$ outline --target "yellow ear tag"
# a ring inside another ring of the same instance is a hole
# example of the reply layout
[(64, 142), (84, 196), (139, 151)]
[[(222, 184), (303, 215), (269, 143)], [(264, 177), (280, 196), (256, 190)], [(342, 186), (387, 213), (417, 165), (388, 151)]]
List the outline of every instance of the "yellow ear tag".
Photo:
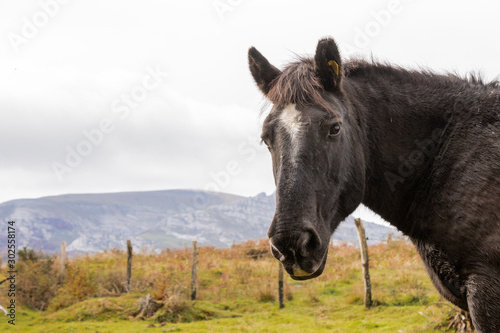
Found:
[(329, 60), (331, 61), (328, 61), (328, 65), (333, 69), (334, 72), (338, 77), (339, 73), (339, 66), (337, 62), (333, 60)]

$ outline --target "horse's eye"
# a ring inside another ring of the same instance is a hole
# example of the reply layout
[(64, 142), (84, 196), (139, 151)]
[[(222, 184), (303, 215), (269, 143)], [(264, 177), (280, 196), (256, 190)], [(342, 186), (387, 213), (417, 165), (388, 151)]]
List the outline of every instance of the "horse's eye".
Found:
[(270, 150), (271, 149), (269, 144), (267, 140), (263, 139), (261, 141), (261, 145), (262, 143), (266, 145), (266, 147)]
[(339, 135), (341, 130), (341, 126), (340, 123), (335, 123), (335, 124), (331, 126), (328, 134), (328, 138), (333, 138)]

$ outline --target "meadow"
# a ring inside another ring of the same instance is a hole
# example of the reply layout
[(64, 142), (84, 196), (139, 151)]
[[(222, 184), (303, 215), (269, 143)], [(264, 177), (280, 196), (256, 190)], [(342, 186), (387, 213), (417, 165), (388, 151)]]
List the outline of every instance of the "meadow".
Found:
[[(371, 280), (374, 305), (366, 310), (362, 302), (364, 293), (359, 248), (348, 245), (330, 245), (328, 260), (324, 273), (316, 279), (305, 281), (294, 281), (285, 274), (284, 289), (284, 308), (280, 309), (278, 303), (278, 262), (270, 255), (267, 240), (252, 241), (225, 249), (199, 247), (198, 286), (196, 301), (190, 300), (190, 288), (192, 253), (190, 249), (164, 250), (159, 255), (140, 251), (134, 252), (131, 286), (127, 292), (126, 275), (126, 252), (115, 249), (101, 253), (76, 257), (68, 261), (65, 276), (61, 276), (59, 258), (28, 249), (21, 250), (17, 265), (16, 326), (9, 325), (6, 318), (0, 322), (0, 332), (243, 332), (424, 332), (447, 331), (448, 320), (457, 312), (452, 305), (438, 296), (413, 246), (404, 239), (390, 239), (369, 247)], [(141, 310), (139, 303), (148, 293), (158, 307), (149, 313)], [(5, 284), (0, 286), (0, 304), (6, 307), (8, 299)], [(1, 276), (6, 275), (6, 268), (2, 268)]]

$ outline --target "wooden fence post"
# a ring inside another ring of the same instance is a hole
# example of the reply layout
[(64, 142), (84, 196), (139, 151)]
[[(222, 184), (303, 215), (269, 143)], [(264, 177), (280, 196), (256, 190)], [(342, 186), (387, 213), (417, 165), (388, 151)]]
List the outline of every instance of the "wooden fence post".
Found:
[(67, 242), (63, 241), (61, 243), (61, 275), (64, 276), (65, 276), (66, 264), (67, 260), (66, 249), (66, 243)]
[(366, 308), (370, 308), (372, 304), (371, 288), (371, 284), (369, 270), (369, 265), (368, 250), (364, 228), (360, 218), (354, 220), (357, 230), (359, 238), (362, 265), (363, 281), (364, 279), (365, 294), (364, 303)]
[(197, 287), (197, 272), (198, 256), (197, 245), (197, 241), (193, 241), (192, 243), (193, 247), (193, 259), (192, 266), (191, 287), (191, 300), (195, 300), (196, 299)]
[(128, 293), (130, 290), (131, 281), (132, 265), (132, 256), (133, 250), (132, 245), (130, 240), (127, 240), (127, 271), (126, 275), (127, 291)]
[(281, 262), (279, 262), (279, 281), (278, 285), (279, 299), (279, 308), (284, 308), (284, 299), (283, 295), (284, 291), (283, 289), (284, 285), (283, 279), (284, 277), (283, 266)]

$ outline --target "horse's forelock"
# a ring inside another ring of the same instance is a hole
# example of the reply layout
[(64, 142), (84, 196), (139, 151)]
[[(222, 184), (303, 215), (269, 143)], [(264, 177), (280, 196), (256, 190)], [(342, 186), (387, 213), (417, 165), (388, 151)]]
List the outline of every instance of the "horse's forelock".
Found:
[(275, 80), (272, 85), (267, 97), (276, 107), (282, 108), (290, 104), (309, 105), (318, 105), (329, 111), (334, 112), (330, 105), (323, 96), (323, 88), (321, 82), (314, 69), (314, 64), (312, 59), (306, 58), (302, 58), (297, 61), (289, 64)]

